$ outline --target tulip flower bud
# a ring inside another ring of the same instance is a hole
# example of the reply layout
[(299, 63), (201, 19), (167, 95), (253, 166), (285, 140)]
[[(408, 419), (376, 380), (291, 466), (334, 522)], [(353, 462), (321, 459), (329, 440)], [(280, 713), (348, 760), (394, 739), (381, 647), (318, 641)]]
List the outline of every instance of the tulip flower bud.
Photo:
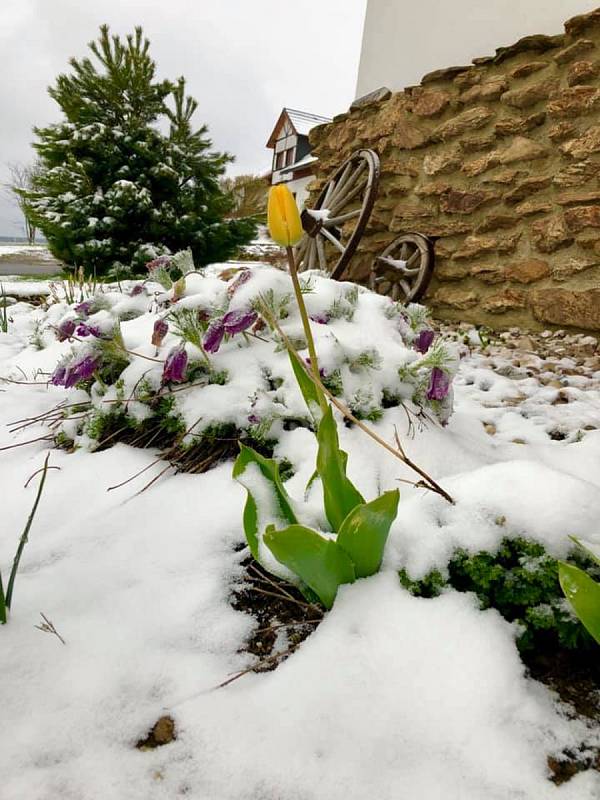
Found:
[(271, 237), (276, 243), (283, 247), (291, 247), (297, 245), (304, 233), (301, 222), (300, 215), (293, 196), (288, 188), (283, 183), (270, 188), (268, 200), (268, 226)]

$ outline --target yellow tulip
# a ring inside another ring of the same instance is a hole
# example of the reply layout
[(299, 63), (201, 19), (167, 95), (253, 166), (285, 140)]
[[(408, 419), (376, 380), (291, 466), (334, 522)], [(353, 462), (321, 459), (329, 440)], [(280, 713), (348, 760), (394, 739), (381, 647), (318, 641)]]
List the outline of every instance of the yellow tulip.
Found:
[(304, 233), (301, 222), (300, 215), (293, 196), (285, 184), (280, 184), (270, 188), (268, 203), (268, 226), (271, 237), (278, 244), (283, 247), (293, 247), (299, 242)]

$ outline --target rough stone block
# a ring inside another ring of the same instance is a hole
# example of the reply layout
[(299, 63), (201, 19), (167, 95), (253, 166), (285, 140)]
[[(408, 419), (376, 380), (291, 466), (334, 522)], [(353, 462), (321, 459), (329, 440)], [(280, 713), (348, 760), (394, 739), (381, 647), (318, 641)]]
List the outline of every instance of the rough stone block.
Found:
[(551, 126), (548, 130), (548, 138), (555, 143), (563, 141), (574, 137), (577, 132), (577, 128), (572, 122), (562, 121)]
[(549, 288), (535, 290), (531, 293), (530, 301), (534, 316), (538, 321), (564, 326), (572, 326), (590, 330), (596, 330), (600, 328), (600, 289), (596, 288), (583, 291), (575, 291), (567, 289)]
[(433, 141), (447, 141), (467, 131), (478, 129), (486, 125), (495, 114), (487, 107), (479, 106), (463, 112), (438, 126), (433, 132), (431, 136)]
[(476, 209), (488, 202), (498, 199), (499, 195), (496, 193), (483, 190), (468, 191), (464, 191), (456, 189), (452, 189), (440, 197), (440, 210), (447, 213), (454, 214), (470, 214)]
[(546, 188), (551, 185), (552, 179), (550, 176), (534, 176), (525, 179), (519, 183), (509, 192), (505, 195), (504, 200), (506, 204), (514, 204), (520, 202), (531, 195)]
[(508, 264), (505, 269), (505, 276), (507, 280), (525, 284), (529, 284), (547, 277), (550, 273), (550, 268), (547, 262), (538, 259), (530, 258)]
[(487, 236), (468, 236), (464, 241), (462, 247), (457, 250), (453, 256), (453, 260), (460, 260), (469, 258), (492, 252), (505, 253), (514, 251), (521, 236), (520, 231), (510, 236), (495, 237)]
[(509, 164), (523, 161), (527, 161), (547, 157), (550, 153), (548, 148), (528, 138), (517, 136), (505, 150), (499, 152), (499, 162), (502, 164)]
[(572, 191), (562, 192), (557, 195), (555, 199), (555, 202), (560, 205), (576, 205), (586, 203), (596, 203), (600, 202), (600, 189), (595, 190), (585, 191)]
[(557, 281), (565, 281), (582, 272), (600, 264), (600, 257), (590, 257), (580, 256), (578, 257), (572, 257), (564, 258), (555, 265), (552, 270), (552, 277)]
[(520, 217), (515, 215), (498, 213), (494, 213), (484, 217), (483, 221), (479, 224), (475, 230), (476, 233), (485, 233), (500, 229), (505, 229), (513, 227), (521, 221)]
[(565, 187), (579, 186), (587, 183), (600, 173), (600, 163), (590, 159), (586, 159), (569, 165), (558, 172), (553, 178), (553, 182), (556, 186)]
[(598, 62), (587, 61), (577, 61), (570, 66), (567, 73), (567, 83), (569, 87), (573, 86), (583, 84), (598, 77), (600, 73), (600, 67)]
[(600, 89), (590, 86), (573, 86), (573, 87), (561, 90), (554, 95), (547, 105), (547, 111), (550, 116), (555, 117), (573, 117), (578, 116), (592, 112), (600, 108)]
[(545, 122), (546, 116), (546, 112), (540, 112), (524, 117), (509, 117), (499, 120), (495, 126), (496, 136), (501, 137), (523, 133), (525, 133), (541, 125)]
[(559, 81), (555, 79), (548, 79), (525, 87), (508, 91), (503, 94), (501, 98), (503, 103), (514, 108), (523, 109), (530, 107), (549, 98), (552, 92), (556, 91), (559, 86)]
[(443, 113), (450, 103), (452, 96), (449, 92), (441, 90), (437, 91), (431, 90), (419, 90), (413, 95), (414, 101), (412, 108), (413, 113), (418, 116), (427, 118), (434, 117)]
[(464, 153), (483, 151), (495, 146), (496, 142), (495, 134), (487, 134), (485, 135), (466, 137), (459, 141), (459, 145)]
[(577, 159), (581, 159), (592, 154), (600, 151), (600, 125), (593, 125), (584, 134), (563, 144), (560, 149), (564, 154)]
[(556, 53), (553, 58), (557, 64), (562, 65), (574, 60), (586, 53), (595, 48), (594, 42), (588, 39), (580, 39)]
[(527, 62), (518, 65), (511, 70), (510, 70), (509, 74), (511, 78), (518, 79), (526, 77), (549, 66), (551, 62), (545, 61), (535, 61), (531, 62)]
[(480, 263), (475, 265), (471, 269), (471, 275), (487, 284), (494, 284), (503, 283), (505, 279), (504, 274), (504, 268), (497, 263), (491, 264)]
[(551, 202), (543, 200), (527, 200), (517, 205), (515, 210), (522, 216), (529, 216), (541, 213), (547, 213), (553, 210), (553, 206)]
[(507, 311), (525, 308), (527, 303), (527, 296), (525, 292), (517, 289), (507, 288), (501, 292), (490, 296), (485, 299), (482, 304), (482, 308), (489, 313), (503, 313)]
[(566, 21), (564, 26), (566, 33), (572, 36), (576, 36), (593, 27), (600, 26), (600, 7), (590, 12), (576, 16)]
[(578, 232), (587, 227), (600, 227), (600, 205), (592, 205), (588, 206), (578, 206), (565, 210), (564, 215), (565, 224), (570, 232)]
[(497, 100), (508, 88), (508, 82), (504, 76), (499, 76), (484, 82), (473, 86), (462, 93), (459, 98), (459, 101), (464, 104), (476, 102), (489, 102)]
[(439, 288), (431, 298), (432, 305), (444, 306), (461, 310), (465, 310), (473, 307), (478, 304), (479, 298), (478, 294), (471, 290), (452, 289), (446, 288)]
[(423, 170), (427, 176), (431, 176), (455, 171), (460, 165), (462, 161), (462, 154), (459, 147), (457, 146), (440, 153), (426, 155), (423, 160)]
[(531, 237), (538, 251), (545, 253), (551, 253), (563, 247), (570, 245), (573, 241), (573, 236), (567, 227), (564, 218), (561, 216), (557, 215), (534, 222), (531, 226)]

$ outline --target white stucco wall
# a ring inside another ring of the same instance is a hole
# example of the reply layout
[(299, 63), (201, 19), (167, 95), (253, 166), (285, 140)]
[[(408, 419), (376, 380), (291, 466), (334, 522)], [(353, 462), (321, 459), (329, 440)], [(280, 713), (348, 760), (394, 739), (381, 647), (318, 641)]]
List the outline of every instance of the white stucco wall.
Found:
[(593, 10), (600, 3), (596, 0), (454, 0), (368, 0), (356, 95), (359, 97), (382, 86), (395, 90), (419, 83), (424, 74), (433, 70), (456, 65), (469, 64), (473, 57), (493, 55), (497, 47), (511, 45), (524, 36), (534, 34), (562, 34), (564, 21), (573, 16)]

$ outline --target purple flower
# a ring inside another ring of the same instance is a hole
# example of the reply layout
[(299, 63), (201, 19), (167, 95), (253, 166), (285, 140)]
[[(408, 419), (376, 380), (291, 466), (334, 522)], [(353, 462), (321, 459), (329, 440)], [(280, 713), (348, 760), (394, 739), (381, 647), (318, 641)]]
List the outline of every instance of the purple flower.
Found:
[(80, 303), (75, 307), (75, 311), (82, 316), (86, 317), (90, 315), (89, 314), (93, 305), (93, 301), (89, 300), (90, 301), (85, 301)]
[(426, 394), (427, 400), (443, 400), (448, 394), (450, 387), (450, 378), (443, 370), (437, 367), (433, 367), (428, 388)]
[(50, 383), (56, 386), (63, 386), (65, 381), (66, 373), (67, 370), (65, 365), (60, 365), (55, 368), (50, 379)]
[(144, 289), (144, 288), (143, 284), (136, 284), (132, 289), (130, 293), (131, 298), (132, 297), (137, 296), (143, 293)]
[(149, 272), (153, 271), (160, 268), (166, 268), (170, 265), (171, 261), (171, 256), (167, 255), (162, 255), (152, 260), (148, 261), (145, 265)]
[(60, 324), (56, 330), (58, 341), (64, 341), (71, 338), (75, 332), (76, 324), (75, 320), (70, 319), (64, 321)]
[(71, 388), (81, 381), (89, 379), (95, 371), (100, 361), (99, 357), (94, 355), (88, 355), (78, 361), (72, 363), (67, 366), (60, 366), (56, 368), (50, 380), (55, 385), (62, 385), (66, 388)]
[(223, 319), (217, 319), (210, 323), (205, 335), (203, 342), (203, 346), (207, 353), (216, 353), (219, 349), (225, 333), (225, 329)]
[(170, 382), (180, 383), (184, 382), (188, 359), (187, 352), (183, 346), (177, 346), (170, 351), (164, 363), (163, 374), (162, 379), (163, 383)]
[(102, 334), (101, 330), (96, 326), (84, 322), (80, 322), (77, 327), (76, 331), (76, 335), (82, 337), (93, 336), (97, 338), (101, 338)]
[(251, 413), (247, 418), (249, 423), (252, 425), (256, 425), (260, 424), (261, 420), (261, 419), (257, 414), (253, 413)]
[(415, 349), (420, 353), (425, 354), (429, 349), (435, 337), (434, 331), (426, 328), (421, 331), (417, 336), (413, 344)]
[(227, 312), (223, 318), (222, 323), (227, 334), (232, 335), (242, 332), (255, 323), (259, 315), (252, 311), (239, 309)]
[(158, 347), (162, 344), (163, 340), (167, 333), (169, 329), (168, 323), (163, 319), (158, 318), (155, 322), (153, 328), (153, 332), (151, 341), (152, 345)]
[(326, 313), (323, 313), (319, 314), (311, 315), (310, 318), (313, 321), (319, 324), (327, 324), (329, 321), (329, 317)]
[(239, 288), (243, 285), (251, 278), (252, 274), (249, 270), (240, 271), (233, 281), (229, 286), (227, 290), (227, 295), (231, 298)]

